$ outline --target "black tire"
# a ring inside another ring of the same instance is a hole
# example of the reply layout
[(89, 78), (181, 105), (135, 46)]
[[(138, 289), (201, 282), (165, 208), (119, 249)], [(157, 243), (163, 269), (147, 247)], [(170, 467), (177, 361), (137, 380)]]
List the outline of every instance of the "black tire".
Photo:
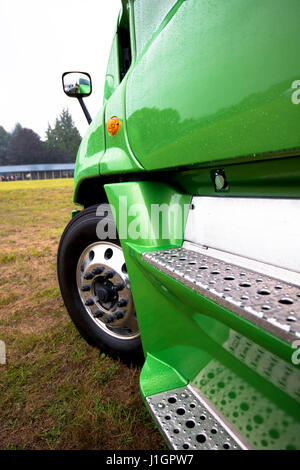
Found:
[[(76, 278), (77, 267), (79, 258), (85, 249), (90, 245), (99, 241), (96, 232), (96, 227), (101, 218), (95, 214), (99, 205), (95, 205), (83, 210), (76, 215), (69, 223), (66, 227), (62, 235), (59, 246), (57, 261), (58, 279), (61, 292), (65, 305), (72, 320), (80, 333), (88, 343), (97, 347), (101, 350), (107, 352), (114, 357), (118, 356), (123, 360), (133, 362), (140, 364), (143, 359), (143, 355), (140, 336), (129, 339), (125, 339), (113, 337), (101, 328), (96, 323), (87, 312), (79, 293)], [(114, 240), (110, 239), (109, 242), (120, 247), (120, 242), (118, 236)], [(111, 224), (115, 224), (111, 212), (107, 214)]]

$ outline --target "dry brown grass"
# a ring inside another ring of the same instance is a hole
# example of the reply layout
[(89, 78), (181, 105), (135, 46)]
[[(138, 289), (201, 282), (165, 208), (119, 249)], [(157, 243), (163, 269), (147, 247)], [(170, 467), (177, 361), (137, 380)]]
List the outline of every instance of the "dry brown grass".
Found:
[(134, 367), (130, 368), (87, 345), (77, 332), (68, 316), (59, 293), (56, 275), (56, 252), (60, 236), (70, 217), (72, 206), (72, 180), (54, 180), (38, 182), (0, 183), (0, 339), (5, 340), (7, 351), (7, 365), (0, 365), (0, 449), (161, 449), (165, 446), (140, 397), (138, 381), (140, 371)]

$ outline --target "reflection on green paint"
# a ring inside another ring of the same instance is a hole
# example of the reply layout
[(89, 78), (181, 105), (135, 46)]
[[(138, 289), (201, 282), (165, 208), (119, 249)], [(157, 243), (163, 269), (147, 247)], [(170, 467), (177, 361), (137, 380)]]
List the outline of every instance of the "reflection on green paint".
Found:
[(199, 374), (193, 381), (193, 385), (199, 388), (218, 410), (240, 433), (254, 447), (260, 449), (266, 447), (269, 449), (300, 449), (300, 425), (298, 420), (284, 409), (284, 402), (282, 407), (271, 401), (268, 397), (239, 376), (220, 362), (216, 360), (212, 360)]

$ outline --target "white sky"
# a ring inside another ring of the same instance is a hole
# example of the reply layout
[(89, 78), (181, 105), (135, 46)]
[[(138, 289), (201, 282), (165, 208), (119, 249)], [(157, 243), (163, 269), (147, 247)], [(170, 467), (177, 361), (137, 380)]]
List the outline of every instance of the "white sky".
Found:
[(32, 128), (44, 140), (48, 122), (53, 126), (56, 118), (64, 107), (68, 108), (79, 131), (83, 135), (88, 125), (77, 99), (69, 98), (62, 91), (61, 76), (64, 71), (76, 70), (89, 72), (92, 78), (93, 94), (84, 100), (92, 118), (100, 109), (103, 97), (104, 79), (111, 44), (122, 0), (0, 0), (0, 70), (1, 84), (0, 107), (0, 125), (10, 132), (18, 121), (24, 127)]

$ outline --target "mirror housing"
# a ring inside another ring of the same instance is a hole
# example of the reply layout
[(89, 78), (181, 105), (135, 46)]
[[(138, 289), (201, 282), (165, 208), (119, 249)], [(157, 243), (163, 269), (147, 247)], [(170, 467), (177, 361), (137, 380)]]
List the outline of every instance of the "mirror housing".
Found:
[(62, 76), (62, 80), (63, 88), (64, 92), (67, 96), (77, 98), (81, 98), (89, 96), (92, 92), (92, 83), (91, 78), (89, 74), (85, 72), (65, 72)]
[(89, 96), (92, 92), (92, 83), (91, 78), (89, 74), (85, 72), (66, 72), (62, 74), (62, 79), (63, 89), (65, 94), (70, 97), (77, 98), (88, 122), (90, 124), (92, 120), (90, 115), (82, 98)]

